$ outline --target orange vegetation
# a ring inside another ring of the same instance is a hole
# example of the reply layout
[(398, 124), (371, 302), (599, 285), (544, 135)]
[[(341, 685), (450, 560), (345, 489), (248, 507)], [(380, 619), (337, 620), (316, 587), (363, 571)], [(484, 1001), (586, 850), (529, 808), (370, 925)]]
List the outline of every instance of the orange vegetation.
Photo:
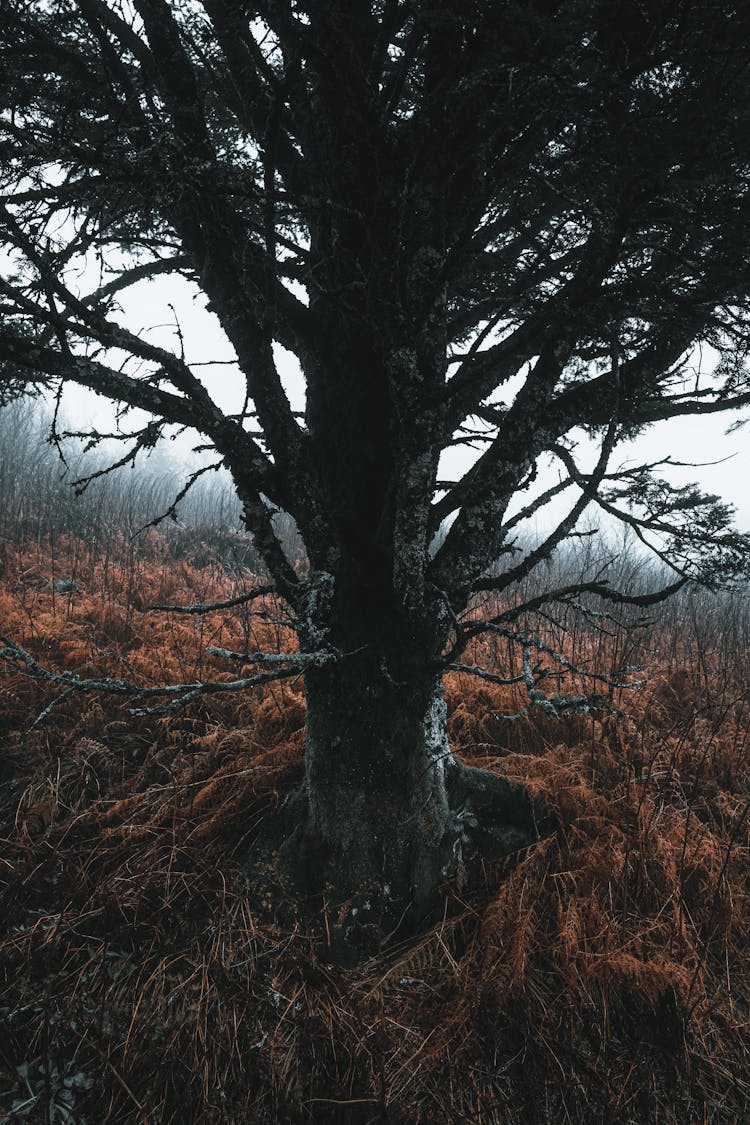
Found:
[[(749, 861), (748, 656), (729, 620), (713, 634), (687, 613), (632, 642), (648, 665), (645, 687), (612, 697), (626, 715), (502, 718), (522, 702), (515, 691), (452, 672), (446, 679), (453, 747), (469, 761), (524, 780), (556, 812), (557, 830), (523, 853), (446, 888), (445, 907), (419, 937), (352, 970), (337, 969), (320, 957), (326, 917), (247, 885), (241, 861), (247, 839), (301, 776), (305, 710), (301, 683), (287, 680), (239, 697), (211, 697), (174, 716), (135, 718), (113, 697), (72, 696), (30, 727), (59, 690), (0, 668), (0, 895), (0, 1106), (20, 1120), (90, 1122), (387, 1122), (392, 1123), (741, 1122), (750, 1103)], [(237, 578), (203, 547), (178, 559), (173, 543), (153, 531), (134, 551), (127, 541), (103, 559), (71, 536), (41, 545), (0, 546), (0, 627), (46, 666), (151, 683), (223, 676), (227, 667), (205, 647), (278, 649), (291, 643), (280, 607), (271, 602), (199, 618), (149, 612), (151, 604), (214, 600), (238, 593)], [(568, 641), (570, 659), (620, 660), (623, 637), (581, 633)], [(55, 577), (75, 580), (67, 593), (56, 588)], [(501, 655), (488, 646), (474, 657)]]

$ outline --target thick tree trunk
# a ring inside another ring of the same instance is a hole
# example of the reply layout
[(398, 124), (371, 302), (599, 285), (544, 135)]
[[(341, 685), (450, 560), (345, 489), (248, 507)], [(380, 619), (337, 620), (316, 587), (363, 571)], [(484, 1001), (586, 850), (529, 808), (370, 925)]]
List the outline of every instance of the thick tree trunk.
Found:
[(308, 715), (305, 781), (281, 813), (280, 865), (300, 889), (311, 894), (324, 893), (331, 905), (331, 954), (349, 963), (377, 950), (392, 932), (406, 933), (435, 905), (438, 886), (456, 870), (466, 852), (474, 850), (497, 857), (526, 844), (536, 835), (535, 811), (523, 790), (486, 771), (467, 768), (450, 754), (446, 731), (446, 709), (441, 680), (433, 674), (399, 683), (364, 655), (330, 667), (312, 669), (305, 675)]
[(364, 680), (355, 666), (316, 670), (308, 675), (306, 687), (308, 715), (305, 781), (307, 808), (304, 860), (312, 877), (324, 877), (340, 891), (352, 893), (365, 892), (372, 885), (404, 909), (409, 903), (420, 911), (440, 880), (450, 856), (452, 821), (445, 776), (448, 753), (445, 728), (445, 708), (439, 684), (432, 678), (399, 684), (383, 673)]

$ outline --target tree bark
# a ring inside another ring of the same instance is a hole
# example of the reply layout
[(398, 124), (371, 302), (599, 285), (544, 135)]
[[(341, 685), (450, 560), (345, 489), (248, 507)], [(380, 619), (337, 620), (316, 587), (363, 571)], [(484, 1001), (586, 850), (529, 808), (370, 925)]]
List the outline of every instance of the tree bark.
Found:
[(355, 893), (375, 886), (404, 908), (409, 900), (418, 911), (439, 881), (451, 849), (451, 816), (445, 780), (447, 752), (444, 705), (438, 683), (427, 677), (415, 682), (396, 683), (384, 670), (367, 677), (353, 667), (314, 670), (306, 678), (308, 717), (305, 775), (307, 810), (302, 860), (313, 879), (323, 874), (340, 891)]
[(307, 734), (304, 784), (283, 807), (275, 827), (280, 869), (306, 894), (324, 894), (329, 904), (332, 957), (349, 964), (377, 951), (395, 932), (404, 937), (436, 904), (438, 888), (473, 851), (497, 858), (529, 843), (537, 835), (539, 814), (522, 787), (489, 772), (465, 766), (449, 752), (446, 725), (446, 707), (441, 679), (435, 672), (398, 682), (367, 653), (331, 667), (316, 668), (306, 672)]

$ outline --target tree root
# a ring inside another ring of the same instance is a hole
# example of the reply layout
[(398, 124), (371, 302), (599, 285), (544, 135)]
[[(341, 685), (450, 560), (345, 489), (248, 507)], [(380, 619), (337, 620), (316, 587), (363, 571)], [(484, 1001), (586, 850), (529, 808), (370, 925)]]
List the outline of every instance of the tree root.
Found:
[[(309, 831), (307, 797), (303, 786), (291, 793), (274, 816), (263, 826), (248, 856), (248, 873), (255, 888), (275, 900), (292, 891), (305, 897), (315, 914), (328, 909), (326, 923), (327, 939), (320, 955), (344, 965), (352, 965), (378, 952), (397, 935), (399, 940), (414, 932), (439, 902), (439, 876), (430, 888), (413, 888), (411, 896), (393, 897), (387, 883), (375, 880), (359, 888), (337, 887), (330, 874), (335, 867), (324, 841), (315, 840)], [(522, 850), (553, 828), (553, 818), (539, 801), (531, 797), (521, 782), (508, 780), (484, 769), (468, 766), (453, 756), (446, 760), (445, 779), (451, 814), (449, 828), (441, 842), (434, 868), (444, 881), (479, 866), (483, 860), (496, 861)]]
[(504, 778), (490, 771), (470, 766), (452, 756), (447, 760), (446, 783), (457, 838), (468, 851), (477, 853), (482, 858), (493, 860), (501, 858), (530, 844), (553, 829), (553, 818), (541, 802), (531, 796), (522, 783)]

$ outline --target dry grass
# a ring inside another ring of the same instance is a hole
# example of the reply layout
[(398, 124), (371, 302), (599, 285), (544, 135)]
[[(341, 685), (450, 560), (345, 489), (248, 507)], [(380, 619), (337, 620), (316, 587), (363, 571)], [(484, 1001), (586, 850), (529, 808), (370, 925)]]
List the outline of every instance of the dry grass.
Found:
[[(16, 1120), (85, 1123), (289, 1122), (490, 1123), (741, 1122), (750, 1103), (750, 1046), (748, 740), (750, 721), (745, 652), (728, 655), (714, 640), (695, 657), (696, 633), (650, 635), (651, 664), (649, 686), (627, 699), (628, 718), (500, 721), (494, 714), (516, 709), (512, 691), (451, 674), (447, 681), (453, 744), (466, 759), (522, 779), (557, 812), (558, 830), (509, 864), (485, 866), (461, 892), (448, 887), (442, 911), (416, 940), (346, 972), (320, 960), (327, 914), (247, 885), (240, 858), (253, 831), (300, 778), (305, 708), (299, 684), (275, 685), (246, 699), (214, 699), (170, 720), (132, 720), (110, 700), (67, 701), (31, 733), (26, 729), (48, 700), (47, 688), (0, 671), (0, 836), (0, 1109), (16, 1104)], [(150, 602), (197, 600), (236, 592), (218, 563), (176, 564), (156, 534), (137, 558), (109, 560), (105, 569), (75, 540), (55, 544), (57, 574), (75, 572), (82, 590), (62, 596), (53, 589), (46, 557), (5, 544), (0, 606), (3, 628), (48, 663), (156, 680), (205, 674), (207, 644), (259, 647), (285, 643), (284, 626), (265, 617), (214, 615), (197, 628), (190, 618), (157, 619), (142, 611)]]

